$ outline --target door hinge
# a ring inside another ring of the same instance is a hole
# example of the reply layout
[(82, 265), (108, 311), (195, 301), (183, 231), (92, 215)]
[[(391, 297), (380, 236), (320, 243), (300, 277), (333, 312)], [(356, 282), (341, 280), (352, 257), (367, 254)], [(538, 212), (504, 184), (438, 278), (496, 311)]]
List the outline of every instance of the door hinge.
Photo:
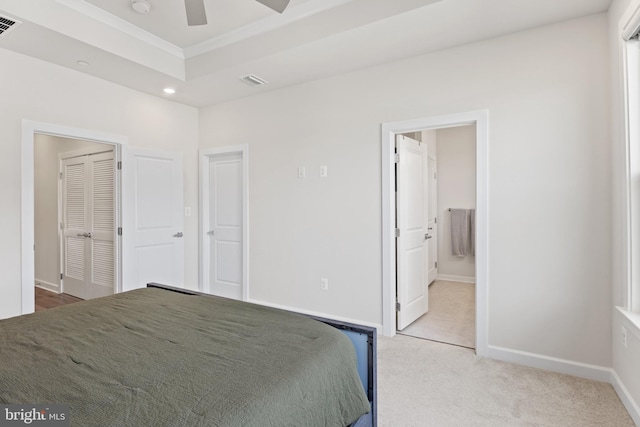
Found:
[(397, 312), (401, 311), (401, 304), (398, 302), (396, 302), (396, 310)]
[(64, 175), (63, 172), (60, 172), (59, 175), (59, 179), (62, 180)]
[(64, 228), (64, 223), (61, 222), (59, 225), (61, 230), (65, 229)]
[(63, 280), (63, 273), (60, 274), (60, 279)]
[(120, 236), (122, 236), (122, 227), (118, 227), (117, 231), (117, 235)]
[(397, 228), (395, 230), (395, 236), (397, 239), (400, 235), (400, 230), (401, 229)]
[(437, 217), (434, 218), (434, 223), (437, 224)]
[(436, 260), (435, 264), (435, 268), (438, 268), (438, 263)]
[(118, 170), (122, 170), (122, 161), (118, 161), (117, 164), (117, 168)]
[(395, 153), (394, 160), (395, 163), (399, 163), (400, 161), (400, 155), (399, 153)]

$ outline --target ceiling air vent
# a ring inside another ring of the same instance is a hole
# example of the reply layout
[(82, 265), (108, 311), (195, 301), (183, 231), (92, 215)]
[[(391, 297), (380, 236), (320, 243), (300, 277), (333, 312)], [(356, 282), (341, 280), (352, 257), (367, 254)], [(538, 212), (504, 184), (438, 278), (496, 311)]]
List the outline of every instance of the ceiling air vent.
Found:
[(10, 31), (21, 22), (11, 19), (7, 17), (0, 15), (0, 36), (4, 35)]
[(268, 83), (269, 82), (265, 80), (252, 74), (241, 77), (240, 79), (244, 82), (252, 86), (256, 86), (263, 85)]

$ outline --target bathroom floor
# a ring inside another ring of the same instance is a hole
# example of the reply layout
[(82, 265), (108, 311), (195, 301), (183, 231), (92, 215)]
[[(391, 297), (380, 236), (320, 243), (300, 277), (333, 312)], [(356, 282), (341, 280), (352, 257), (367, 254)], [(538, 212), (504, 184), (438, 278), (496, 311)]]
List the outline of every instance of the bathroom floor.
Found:
[(429, 287), (429, 311), (403, 330), (398, 332), (399, 334), (471, 348), (475, 348), (475, 284), (436, 280)]

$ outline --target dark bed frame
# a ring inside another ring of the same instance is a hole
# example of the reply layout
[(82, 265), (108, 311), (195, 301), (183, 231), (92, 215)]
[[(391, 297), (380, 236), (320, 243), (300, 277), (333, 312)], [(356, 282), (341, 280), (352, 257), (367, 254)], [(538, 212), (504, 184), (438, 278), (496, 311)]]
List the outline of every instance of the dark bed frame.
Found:
[[(355, 348), (356, 352), (358, 372), (369, 401), (371, 406), (371, 412), (366, 414), (361, 417), (349, 427), (377, 427), (377, 332), (375, 328), (364, 326), (293, 312), (296, 314), (303, 315), (331, 326), (343, 332), (351, 341)], [(148, 283), (146, 287), (153, 288), (157, 288), (189, 295), (220, 298), (222, 297), (156, 283)]]

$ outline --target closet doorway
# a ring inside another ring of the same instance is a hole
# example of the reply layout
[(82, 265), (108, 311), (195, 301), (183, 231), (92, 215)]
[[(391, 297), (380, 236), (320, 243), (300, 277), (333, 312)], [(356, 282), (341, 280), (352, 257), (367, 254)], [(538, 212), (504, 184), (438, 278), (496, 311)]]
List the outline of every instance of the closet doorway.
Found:
[(34, 140), (34, 209), (35, 265), (35, 286), (57, 294), (66, 294), (82, 299), (90, 299), (113, 294), (116, 290), (117, 247), (116, 232), (116, 154), (114, 145), (36, 133)]
[[(475, 263), (471, 265), (472, 275), (468, 276), (443, 269), (443, 252), (446, 248), (446, 242), (451, 234), (449, 213), (448, 209), (463, 209), (471, 213), (474, 205), (464, 206), (461, 202), (443, 201), (439, 195), (436, 203), (437, 213), (433, 223), (437, 222), (437, 228), (429, 231), (429, 196), (425, 195), (424, 221), (421, 225), (424, 231), (425, 253), (433, 252), (426, 243), (435, 238), (442, 243), (438, 244), (437, 257), (426, 258), (420, 274), (425, 278), (425, 286), (433, 277), (434, 269), (429, 267), (429, 262), (437, 263), (436, 280), (432, 282), (432, 289), (442, 281), (457, 281), (475, 275), (475, 290), (471, 292), (475, 301), (475, 310), (466, 310), (474, 320), (475, 349), (477, 354), (482, 356), (488, 354), (487, 337), (487, 247), (488, 243), (487, 198), (487, 159), (488, 115), (486, 110), (389, 123), (382, 124), (382, 160), (383, 168), (382, 202), (383, 265), (383, 333), (388, 336), (393, 336), (397, 332), (396, 309), (402, 310), (402, 304), (398, 307), (399, 288), (402, 272), (401, 261), (397, 257), (398, 234), (397, 226), (402, 213), (396, 210), (401, 208), (397, 199), (396, 188), (399, 183), (396, 179), (396, 136), (419, 133), (421, 138), (424, 132), (438, 132), (436, 130), (470, 126), (466, 129), (475, 129), (474, 165), (475, 185), (471, 185), (473, 194), (472, 199), (475, 203), (475, 231), (472, 236), (475, 247)], [(441, 158), (434, 159), (437, 179), (441, 179)], [(428, 193), (429, 186), (428, 181), (424, 181), (425, 193)], [(429, 171), (429, 161), (427, 156), (424, 171)], [(429, 297), (432, 311), (434, 291)], [(429, 238), (429, 232), (434, 232), (435, 237)]]

